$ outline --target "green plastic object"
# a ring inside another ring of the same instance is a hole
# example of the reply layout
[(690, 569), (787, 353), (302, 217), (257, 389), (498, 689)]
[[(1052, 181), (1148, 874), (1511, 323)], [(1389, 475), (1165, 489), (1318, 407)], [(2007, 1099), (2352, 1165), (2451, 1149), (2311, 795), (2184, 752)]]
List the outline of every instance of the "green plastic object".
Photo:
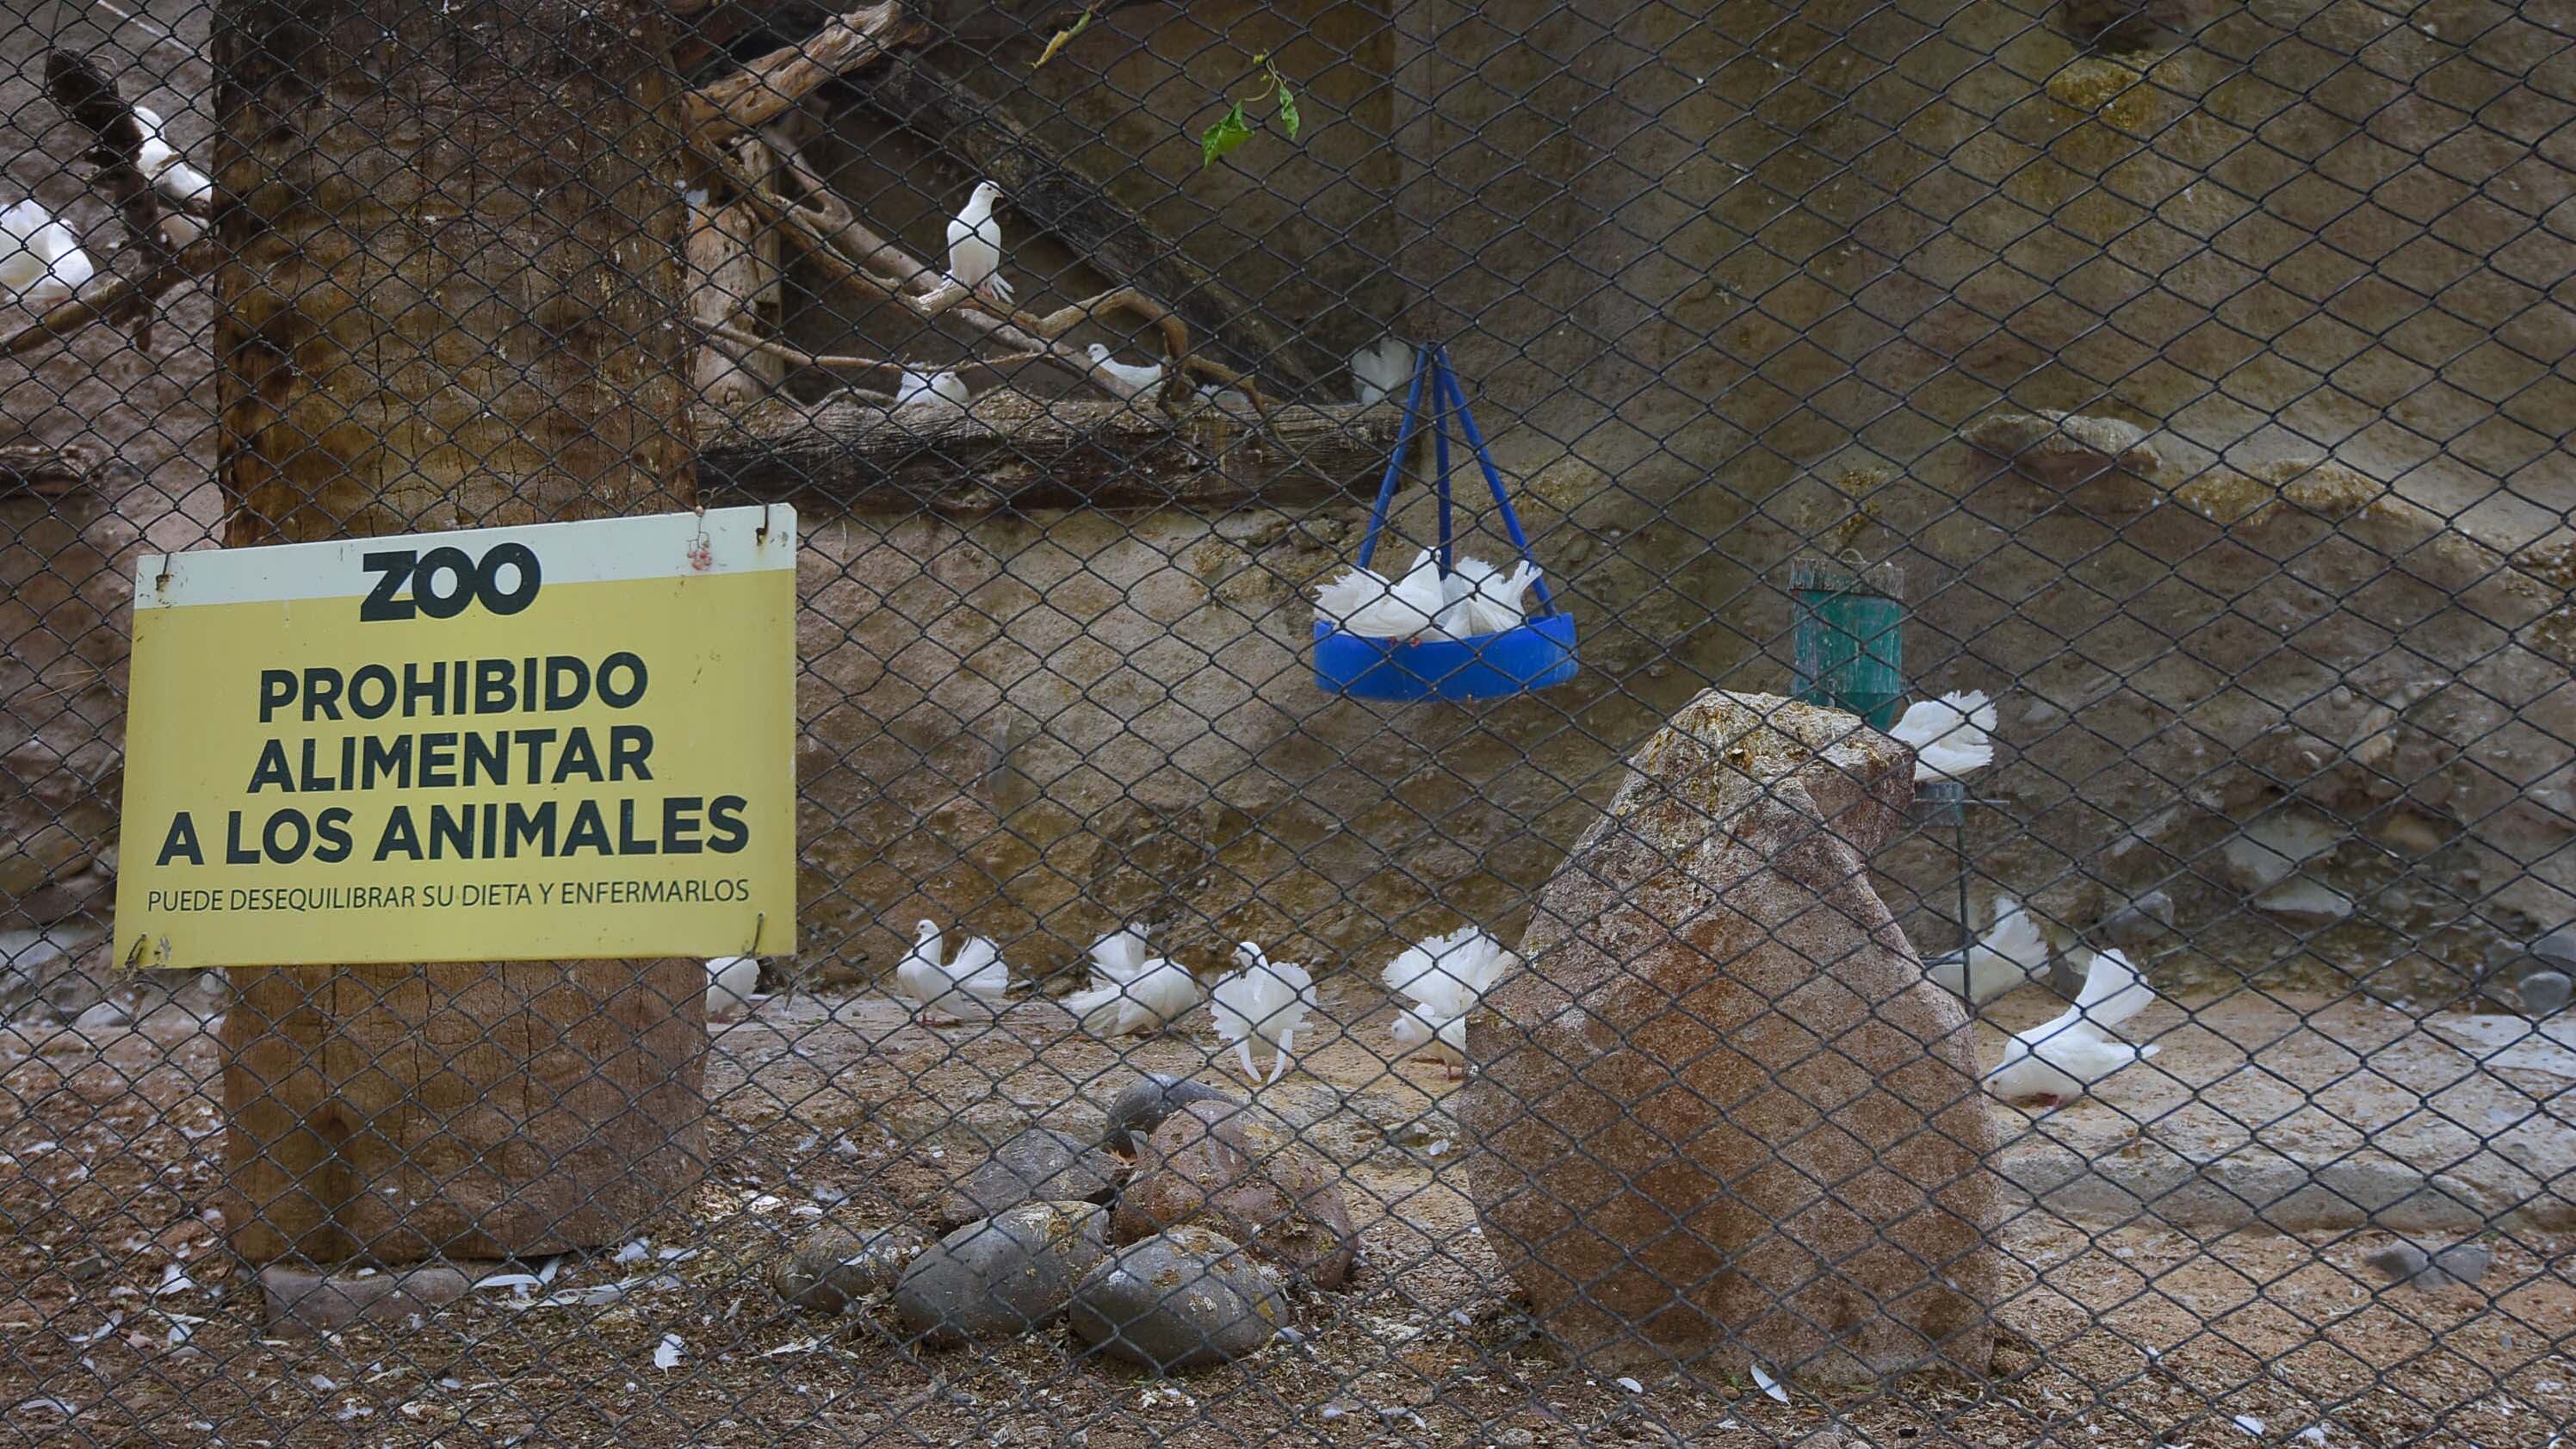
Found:
[(1863, 569), (1817, 560), (1800, 560), (1791, 565), (1791, 591), (1794, 604), (1795, 698), (1857, 714), (1875, 728), (1885, 730), (1898, 719), (1904, 693), (1902, 639), (1905, 609), (1901, 599), (1901, 572), (1892, 564)]

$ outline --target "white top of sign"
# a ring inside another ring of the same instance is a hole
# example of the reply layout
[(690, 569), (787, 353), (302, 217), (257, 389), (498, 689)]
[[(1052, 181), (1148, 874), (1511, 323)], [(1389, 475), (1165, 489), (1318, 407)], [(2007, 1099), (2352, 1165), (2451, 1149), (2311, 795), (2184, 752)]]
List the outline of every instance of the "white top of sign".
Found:
[(367, 594), (375, 579), (362, 565), (362, 555), (393, 550), (429, 551), (452, 546), (475, 560), (503, 543), (517, 543), (537, 553), (547, 585), (738, 573), (794, 567), (797, 518), (793, 508), (783, 503), (622, 518), (338, 540), (311, 543), (145, 555), (137, 568), (137, 609), (352, 597)]

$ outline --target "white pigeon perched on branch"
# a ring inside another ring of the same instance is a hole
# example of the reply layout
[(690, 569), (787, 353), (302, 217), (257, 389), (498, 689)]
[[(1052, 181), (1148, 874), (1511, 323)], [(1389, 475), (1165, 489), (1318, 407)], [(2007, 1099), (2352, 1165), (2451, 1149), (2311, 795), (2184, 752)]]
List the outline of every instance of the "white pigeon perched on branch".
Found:
[(94, 276), (94, 266), (69, 229), (38, 202), (29, 198), (0, 212), (0, 268), (0, 288), (5, 288), (11, 300), (38, 306), (70, 294)]
[(2035, 979), (2048, 965), (2052, 951), (2039, 923), (2025, 905), (1999, 894), (1993, 904), (1996, 915), (1986, 931), (1965, 947), (1927, 960), (1924, 968), (1933, 981), (1973, 1005), (1984, 1005)]
[(1991, 764), (1993, 753), (1992, 733), (1998, 721), (1995, 706), (1981, 690), (1949, 693), (1937, 699), (1920, 701), (1908, 707), (1888, 733), (1917, 752), (1915, 775), (1917, 782), (1960, 777)]
[(706, 998), (706, 1014), (710, 1020), (732, 1020), (748, 1014), (759, 979), (759, 963), (756, 957), (732, 956), (707, 961), (708, 984)]
[(1409, 387), (1415, 363), (1414, 351), (1399, 339), (1387, 336), (1353, 354), (1350, 360), (1356, 399), (1363, 406), (1372, 405), (1389, 397), (1403, 394)]
[(1442, 582), (1446, 602), (1435, 621), (1435, 632), (1460, 641), (1502, 633), (1527, 621), (1525, 597), (1538, 580), (1540, 572), (1532, 562), (1518, 561), (1508, 573), (1478, 558), (1459, 556), (1454, 570)]
[(182, 207), (197, 208), (211, 205), (215, 185), (209, 176), (185, 162), (164, 137), (162, 116), (151, 109), (137, 104), (132, 109), (145, 134), (138, 160), (139, 169), (165, 199)]
[(1162, 365), (1141, 366), (1115, 362), (1110, 348), (1104, 344), (1092, 343), (1086, 349), (1095, 367), (1118, 381), (1133, 396), (1142, 396), (1160, 385), (1165, 374)]
[[(1242, 942), (1233, 953), (1237, 969), (1218, 982), (1212, 993), (1212, 1009), (1219, 1034), (1233, 1045), (1247, 1079), (1266, 1085), (1278, 1082), (1292, 1061), (1293, 1035), (1309, 1011), (1319, 1005), (1310, 973), (1296, 963), (1272, 963), (1255, 943)], [(1275, 1066), (1266, 1082), (1257, 1075), (1252, 1044), (1257, 1040), (1276, 1050)]]
[(1452, 599), (1432, 553), (1425, 549), (1405, 575), (1392, 583), (1372, 570), (1354, 567), (1318, 588), (1316, 616), (1357, 637), (1411, 639), (1429, 630)]
[(963, 1011), (991, 1012), (1009, 989), (1009, 973), (996, 945), (988, 938), (972, 937), (960, 945), (953, 960), (946, 960), (942, 931), (933, 921), (919, 921), (914, 946), (897, 967), (894, 981), (900, 993), (917, 1003), (924, 1026), (958, 1025)]
[(1466, 1019), (1480, 1000), (1517, 962), (1517, 957), (1483, 929), (1471, 926), (1418, 943), (1398, 955), (1381, 973), (1387, 988), (1412, 1000), (1413, 1006), (1400, 1011), (1390, 1030), (1399, 1052), (1408, 1055), (1427, 1052), (1430, 1058), (1441, 1061), (1452, 1079), (1464, 1077)]
[(1151, 956), (1146, 927), (1129, 925), (1104, 934), (1089, 950), (1092, 965), (1090, 989), (1067, 996), (1063, 1002), (1087, 1034), (1104, 1037), (1151, 1032), (1172, 1024), (1195, 1007), (1205, 994), (1196, 977), (1176, 962)]
[(1003, 257), (1003, 232), (993, 210), (1004, 194), (996, 182), (980, 180), (962, 211), (947, 225), (948, 276), (953, 280), (1008, 307), (1014, 291), (999, 271)]
[(965, 410), (971, 405), (971, 395), (957, 372), (949, 371), (932, 375), (906, 370), (902, 375), (894, 406), (898, 410), (921, 406)]
[(2002, 1101), (2054, 1108), (2083, 1095), (2091, 1085), (2161, 1051), (2160, 1045), (2140, 1047), (2111, 1038), (2107, 1033), (2152, 1001), (2155, 995), (2121, 951), (2093, 953), (2077, 1003), (2059, 1016), (2007, 1039), (2000, 1063), (1984, 1077), (1986, 1088)]

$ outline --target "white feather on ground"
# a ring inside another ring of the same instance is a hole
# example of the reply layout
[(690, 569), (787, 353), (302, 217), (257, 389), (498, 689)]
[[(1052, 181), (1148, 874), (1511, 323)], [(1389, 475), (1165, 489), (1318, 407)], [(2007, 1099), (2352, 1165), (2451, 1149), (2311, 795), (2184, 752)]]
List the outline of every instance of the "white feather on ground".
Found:
[(756, 957), (732, 956), (708, 961), (707, 1015), (712, 1020), (732, 1020), (749, 1013), (759, 979), (759, 963)]
[(138, 161), (139, 168), (163, 197), (182, 206), (197, 207), (211, 204), (214, 190), (212, 179), (186, 162), (164, 136), (162, 116), (149, 108), (137, 104), (132, 109), (145, 134)]
[(1938, 984), (1976, 1006), (1991, 1002), (2034, 979), (2049, 965), (2051, 950), (2039, 922), (2026, 906), (2000, 894), (1994, 899), (1995, 918), (1985, 932), (1965, 948), (1935, 957), (1925, 963), (1926, 973)]
[(1115, 360), (1109, 347), (1100, 343), (1091, 343), (1086, 350), (1096, 368), (1108, 374), (1129, 390), (1130, 395), (1142, 395), (1159, 386), (1163, 379), (1165, 369), (1160, 365), (1143, 366), (1120, 363)]
[(1464, 1071), (1466, 1019), (1482, 998), (1517, 962), (1517, 957), (1481, 928), (1471, 926), (1420, 942), (1401, 953), (1380, 973), (1385, 986), (1414, 1003), (1399, 1012), (1390, 1033), (1400, 1053), (1408, 1056), (1427, 1051), (1458, 1076)]
[(1204, 994), (1196, 978), (1184, 967), (1166, 959), (1151, 956), (1145, 927), (1125, 926), (1103, 935), (1090, 949), (1092, 968), (1089, 989), (1065, 997), (1064, 1004), (1088, 1034), (1105, 1037), (1150, 1032), (1172, 1024), (1196, 1006)]
[(1257, 1041), (1277, 1052), (1272, 1072), (1263, 1085), (1277, 1083), (1293, 1060), (1293, 1035), (1309, 1011), (1319, 1006), (1310, 974), (1299, 964), (1270, 962), (1258, 946), (1246, 941), (1238, 946), (1233, 956), (1238, 969), (1221, 979), (1212, 992), (1212, 1009), (1219, 1034), (1233, 1046), (1247, 1078), (1260, 1081), (1252, 1048)]
[(1003, 232), (993, 210), (1002, 195), (1000, 185), (988, 180), (979, 182), (965, 206), (947, 227), (948, 274), (953, 280), (1008, 306), (1012, 299), (1012, 288), (999, 272), (1003, 257)]
[(33, 305), (69, 295), (92, 277), (95, 269), (71, 231), (39, 202), (29, 198), (0, 212), (0, 268), (0, 288), (5, 288), (11, 299)]
[(1990, 1093), (2007, 1102), (2034, 1102), (2054, 1108), (2083, 1095), (2092, 1085), (2161, 1051), (2159, 1046), (2140, 1047), (2109, 1037), (2108, 1031), (2129, 1019), (2156, 997), (2121, 951), (2093, 953), (2077, 1003), (2059, 1016), (2007, 1039), (2000, 1063), (1983, 1079)]
[(1960, 777), (1991, 764), (1993, 753), (1992, 733), (1998, 720), (1995, 706), (1982, 691), (1950, 692), (1938, 699), (1920, 701), (1908, 707), (1888, 733), (1916, 751), (1915, 779), (1922, 781)]
[(1395, 337), (1389, 336), (1354, 353), (1350, 359), (1356, 401), (1363, 406), (1372, 405), (1393, 396), (1400, 396), (1408, 390), (1415, 364), (1415, 351)]
[(925, 920), (918, 923), (914, 946), (896, 969), (894, 980), (899, 993), (916, 1003), (926, 1025), (942, 1019), (954, 1020), (967, 1011), (991, 1012), (1009, 989), (1009, 970), (992, 940), (974, 936), (960, 945), (953, 960), (944, 959), (943, 934), (935, 923)]
[(894, 406), (898, 410), (924, 405), (941, 408), (967, 409), (971, 403), (971, 395), (959, 374), (953, 371), (932, 375), (906, 370), (902, 375)]
[(1452, 573), (1443, 582), (1446, 602), (1435, 622), (1435, 631), (1460, 641), (1497, 634), (1520, 625), (1527, 620), (1525, 597), (1540, 576), (1535, 564), (1518, 560), (1508, 573), (1482, 560), (1461, 555)]

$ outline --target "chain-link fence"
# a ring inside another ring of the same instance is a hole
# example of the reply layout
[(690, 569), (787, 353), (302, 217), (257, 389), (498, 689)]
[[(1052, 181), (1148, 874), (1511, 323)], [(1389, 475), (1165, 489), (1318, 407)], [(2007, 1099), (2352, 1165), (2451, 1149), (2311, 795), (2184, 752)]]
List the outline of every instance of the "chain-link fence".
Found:
[[(889, 3), (845, 13), (787, 0), (100, 0), (20, 7), (6, 36), (0, 502), (0, 1428), (49, 1444), (857, 1444), (2556, 1445), (2576, 1414), (2576, 849), (2573, 11), (2447, 1), (1367, 4)], [(148, 554), (748, 505), (796, 510), (796, 951), (735, 959), (160, 970), (111, 935), (117, 871), (171, 845), (120, 839), (135, 575)]]

